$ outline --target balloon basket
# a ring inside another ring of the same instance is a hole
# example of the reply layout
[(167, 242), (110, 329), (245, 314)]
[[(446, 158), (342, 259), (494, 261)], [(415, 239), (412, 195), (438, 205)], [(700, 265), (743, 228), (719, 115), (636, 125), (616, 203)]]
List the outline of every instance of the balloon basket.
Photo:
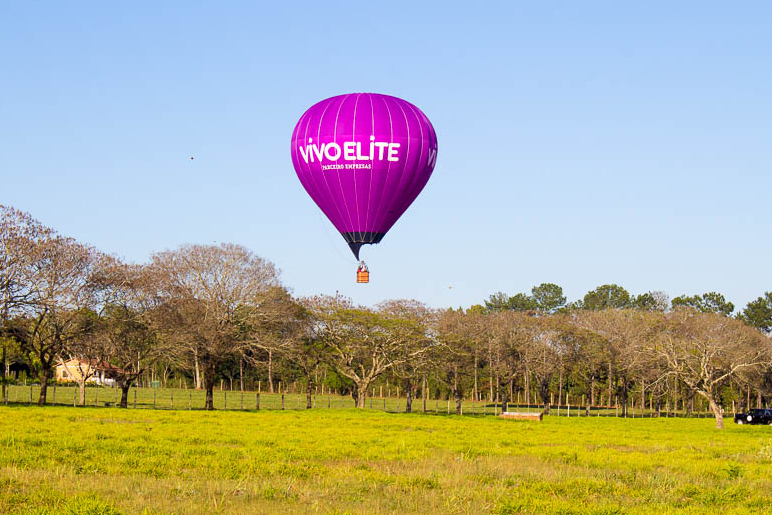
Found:
[(357, 283), (369, 283), (369, 272), (358, 271), (357, 274)]

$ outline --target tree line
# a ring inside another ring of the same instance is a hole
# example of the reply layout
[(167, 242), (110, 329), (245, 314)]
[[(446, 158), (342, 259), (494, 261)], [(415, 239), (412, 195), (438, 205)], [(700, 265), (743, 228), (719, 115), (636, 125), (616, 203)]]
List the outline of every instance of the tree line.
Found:
[(313, 391), (321, 383), (352, 396), (359, 408), (385, 380), (405, 393), (407, 412), (418, 394), (425, 400), (429, 390), (454, 400), (457, 414), (467, 399), (501, 403), (503, 408), (518, 401), (541, 404), (547, 413), (556, 396), (559, 404), (570, 395), (583, 397), (585, 406), (618, 405), (625, 416), (629, 406), (680, 405), (686, 412), (694, 409), (695, 399), (703, 399), (721, 428), (724, 406), (729, 399), (749, 406), (752, 391), (758, 404), (766, 404), (772, 393), (772, 293), (767, 292), (734, 316), (735, 307), (717, 292), (671, 299), (661, 292), (632, 295), (619, 285), (601, 285), (576, 302), (568, 302), (559, 285), (546, 283), (512, 296), (500, 292), (467, 309), (433, 309), (416, 300), (390, 300), (373, 307), (358, 306), (342, 296), (295, 297), (281, 283), (276, 265), (238, 244), (189, 245), (153, 254), (146, 264), (129, 263), (58, 233), (17, 209), (0, 205), (0, 340), (2, 344), (3, 391), (7, 385), (9, 361), (23, 361), (40, 381), (39, 405), (44, 405), (55, 365), (65, 362), (76, 368), (83, 403), (87, 379), (108, 365), (122, 391), (120, 406), (127, 407), (129, 389), (144, 377), (174, 377), (206, 390), (205, 409), (213, 409), (213, 391), (218, 381), (238, 379), (241, 390), (248, 378), (263, 380), (272, 392), (276, 378), (304, 385), (309, 408)]

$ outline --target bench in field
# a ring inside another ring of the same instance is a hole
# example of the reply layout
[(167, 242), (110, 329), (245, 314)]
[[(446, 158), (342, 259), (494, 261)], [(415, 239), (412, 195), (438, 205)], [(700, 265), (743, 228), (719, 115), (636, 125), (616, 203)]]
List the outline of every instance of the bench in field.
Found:
[(503, 412), (498, 416), (501, 418), (520, 420), (542, 421), (543, 416), (543, 412)]

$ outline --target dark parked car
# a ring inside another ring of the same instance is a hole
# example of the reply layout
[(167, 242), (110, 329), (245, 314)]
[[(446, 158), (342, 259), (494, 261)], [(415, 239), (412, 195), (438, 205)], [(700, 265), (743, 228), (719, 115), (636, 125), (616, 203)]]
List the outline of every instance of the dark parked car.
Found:
[(772, 409), (752, 409), (745, 413), (739, 413), (734, 416), (734, 422), (737, 424), (767, 424), (772, 425)]

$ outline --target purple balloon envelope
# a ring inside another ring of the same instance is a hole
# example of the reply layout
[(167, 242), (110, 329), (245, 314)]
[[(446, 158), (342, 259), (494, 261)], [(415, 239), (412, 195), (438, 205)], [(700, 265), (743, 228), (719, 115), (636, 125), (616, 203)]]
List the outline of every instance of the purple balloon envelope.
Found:
[(358, 260), (361, 245), (378, 243), (419, 194), (431, 175), (437, 158), (437, 139), (434, 129), (425, 114), (410, 102), (391, 96), (368, 93), (354, 93), (329, 98), (314, 105), (302, 115), (293, 132), (291, 150), (293, 165), (304, 188), (349, 244)]

